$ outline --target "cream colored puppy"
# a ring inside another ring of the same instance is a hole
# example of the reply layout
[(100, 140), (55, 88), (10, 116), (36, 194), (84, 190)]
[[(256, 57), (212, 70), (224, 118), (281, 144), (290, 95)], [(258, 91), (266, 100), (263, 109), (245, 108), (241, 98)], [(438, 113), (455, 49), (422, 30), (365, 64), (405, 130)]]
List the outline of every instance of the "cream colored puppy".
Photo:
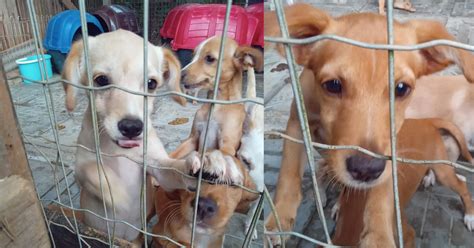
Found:
[[(95, 109), (90, 106), (86, 110), (77, 144), (95, 150), (92, 116), (93, 110), (97, 116), (100, 139), (99, 147), (103, 154), (124, 155), (140, 161), (143, 153), (143, 136), (148, 135), (148, 164), (174, 168), (186, 172), (198, 170), (199, 160), (193, 153), (188, 160), (178, 160), (169, 158), (149, 119), (153, 109), (153, 97), (148, 97), (148, 113), (144, 114), (144, 96), (130, 94), (120, 89), (110, 88), (93, 92)], [(81, 189), (80, 206), (84, 208), (109, 218), (113, 217), (113, 204), (115, 209), (115, 218), (129, 223), (138, 228), (142, 225), (140, 217), (140, 193), (143, 180), (142, 167), (124, 156), (102, 156), (103, 169), (99, 173), (95, 153), (79, 147), (76, 154), (75, 175)], [(90, 67), (95, 87), (118, 86), (134, 92), (144, 92), (143, 75), (143, 39), (130, 31), (119, 30), (88, 38)], [(153, 93), (159, 88), (164, 86), (179, 93), (180, 63), (170, 50), (148, 44), (148, 82), (146, 91)], [(65, 84), (67, 110), (72, 111), (75, 106), (75, 85), (88, 85), (82, 40), (73, 45), (64, 65), (63, 77), (73, 85)], [(171, 170), (154, 170), (150, 168), (150, 172), (155, 176), (159, 184), (168, 190), (188, 187), (181, 176)], [(115, 236), (129, 240), (137, 238), (138, 232), (126, 224), (116, 223)], [(107, 231), (107, 223), (91, 214), (86, 213), (84, 217), (85, 224), (102, 231)], [(185, 99), (175, 96), (175, 101), (185, 105)], [(145, 118), (148, 126), (146, 135), (143, 131)], [(103, 201), (105, 201), (106, 211), (104, 210)], [(149, 200), (150, 207), (153, 202)]]

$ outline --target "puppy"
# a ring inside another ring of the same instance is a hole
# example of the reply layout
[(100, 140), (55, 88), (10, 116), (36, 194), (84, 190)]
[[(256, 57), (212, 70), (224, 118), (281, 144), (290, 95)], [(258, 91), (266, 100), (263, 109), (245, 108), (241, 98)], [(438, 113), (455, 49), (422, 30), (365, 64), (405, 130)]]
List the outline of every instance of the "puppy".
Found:
[[(300, 79), (306, 112), (313, 141), (334, 145), (356, 145), (380, 154), (390, 154), (390, 133), (388, 89), (388, 53), (385, 51), (361, 48), (331, 40), (325, 40), (311, 44), (292, 46), (296, 62), (304, 67)], [(356, 13), (333, 18), (326, 13), (307, 4), (295, 4), (284, 9), (290, 35), (294, 38), (303, 38), (324, 34), (333, 34), (360, 41), (378, 44), (387, 44), (387, 25), (385, 17), (371, 13)], [(405, 118), (404, 113), (410, 102), (418, 78), (441, 70), (454, 63), (460, 66), (469, 82), (474, 82), (474, 57), (470, 52), (444, 46), (438, 46), (414, 51), (395, 52), (395, 93), (396, 97), (395, 114), (395, 130), (399, 131)], [(307, 159), (303, 145), (284, 140), (282, 162), (275, 197), (275, 206), (280, 218), (281, 225), (285, 231), (292, 229), (298, 208), (302, 198), (301, 187), (301, 180)], [(373, 187), (391, 177), (391, 167), (383, 160), (361, 155), (354, 150), (325, 150), (322, 154), (331, 170), (335, 180), (348, 187), (361, 189)], [(454, 39), (438, 21), (412, 20), (404, 23), (394, 21), (395, 44), (401, 45), (416, 44), (438, 39)], [(303, 139), (295, 104), (293, 102), (285, 134), (298, 139)], [(265, 31), (267, 36), (275, 36), (279, 34), (279, 28), (274, 12), (265, 14)], [(270, 216), (267, 220), (267, 230), (274, 231), (278, 230), (274, 217)], [(276, 236), (272, 236), (275, 246), (281, 242)], [(381, 32), (367, 32), (367, 30), (378, 30)], [(283, 52), (280, 45), (278, 50)]]
[[(218, 184), (210, 184), (203, 182), (199, 198), (195, 242), (195, 247), (222, 247), (224, 233), (228, 222), (235, 211), (244, 211), (248, 209), (248, 204), (257, 198), (258, 194), (252, 193), (235, 186), (231, 186), (219, 183), (230, 183), (242, 185), (248, 188), (255, 190), (255, 185), (252, 181), (247, 171), (237, 158), (216, 150), (210, 152), (206, 153), (204, 160), (204, 166), (215, 168), (223, 171), (216, 171), (203, 174), (204, 178), (217, 182)], [(191, 237), (191, 231), (195, 202), (195, 193), (183, 190), (179, 190), (172, 192), (166, 192), (158, 187), (155, 192), (155, 208), (159, 221), (153, 228), (153, 233), (166, 236), (189, 248)], [(158, 238), (153, 238), (154, 247), (178, 247), (167, 240)]]
[[(111, 218), (115, 215), (115, 219), (125, 221), (141, 229), (140, 206), (140, 195), (143, 179), (143, 169), (129, 158), (141, 160), (143, 153), (143, 137), (147, 135), (149, 164), (178, 169), (186, 173), (199, 167), (199, 160), (196, 156), (183, 161), (169, 158), (152, 125), (150, 115), (153, 111), (153, 97), (148, 98), (148, 113), (144, 115), (143, 110), (144, 101), (142, 96), (130, 94), (119, 89), (112, 88), (93, 91), (93, 103), (96, 107), (89, 106), (85, 113), (77, 144), (96, 151), (92, 113), (97, 116), (99, 135), (99, 149), (104, 154), (110, 154), (115, 156), (102, 155), (103, 168), (97, 164), (95, 153), (79, 147), (76, 152), (75, 177), (81, 188), (80, 207)], [(123, 30), (119, 30), (88, 38), (90, 67), (94, 87), (119, 86), (132, 91), (143, 92), (143, 39), (134, 33)], [(146, 91), (153, 94), (161, 86), (179, 92), (180, 63), (170, 50), (149, 44), (148, 75), (149, 79)], [(75, 106), (75, 85), (88, 85), (82, 41), (74, 43), (64, 65), (63, 78), (73, 85), (65, 84), (66, 98), (66, 107), (71, 112)], [(159, 182), (169, 189), (186, 188), (186, 184), (180, 175), (170, 170), (154, 171)], [(125, 224), (115, 223), (115, 236), (132, 241), (137, 237), (138, 232)], [(85, 212), (84, 223), (101, 231), (107, 232), (107, 223), (91, 214)], [(148, 133), (143, 133), (144, 119), (148, 120)], [(184, 106), (185, 100), (180, 97), (172, 97), (176, 101)], [(148, 201), (150, 208), (153, 203)], [(105, 211), (103, 201), (107, 207)], [(109, 223), (111, 228), (114, 223)]]
[(406, 111), (407, 118), (442, 118), (451, 121), (459, 127), (463, 133), (471, 150), (474, 145), (474, 126), (473, 122), (474, 114), (474, 90), (464, 76), (460, 75), (454, 76), (433, 76), (421, 77), (417, 82), (417, 89), (413, 94), (413, 98)]
[[(251, 103), (245, 103), (246, 115), (243, 127), (243, 134), (238, 152), (238, 159), (246, 165), (249, 170), (249, 174), (256, 186), (257, 191), (263, 192), (264, 188), (264, 142), (263, 144), (264, 136), (264, 108), (262, 105)], [(256, 98), (255, 72), (253, 67), (249, 67), (247, 71), (247, 75), (248, 81), (246, 98)], [(245, 231), (248, 232), (253, 217), (257, 207), (257, 200), (252, 205), (247, 215), (245, 226)], [(255, 229), (252, 238), (257, 240), (257, 232)]]
[[(474, 143), (474, 125), (472, 125), (470, 120), (474, 114), (474, 102), (472, 98), (474, 95), (474, 88), (470, 87), (469, 83), (463, 75), (451, 76), (433, 76), (421, 77), (418, 81), (417, 90), (414, 92), (413, 99), (406, 111), (407, 118), (442, 118), (450, 121), (456, 124), (464, 134), (466, 141), (467, 139), (469, 149), (472, 150)], [(459, 153), (457, 144), (448, 139), (445, 143), (447, 150), (455, 154)], [(434, 184), (436, 179), (434, 174), (431, 170), (424, 180), (425, 188)], [(456, 158), (449, 158), (451, 160)]]
[[(348, 246), (360, 245), (366, 247), (395, 246), (396, 230), (392, 182), (391, 178), (385, 182), (370, 189), (364, 190), (345, 188), (339, 198), (339, 210), (335, 233), (332, 240), (334, 244)], [(399, 157), (421, 160), (431, 160), (435, 159), (448, 160), (449, 156), (459, 156), (459, 153), (449, 155), (443, 141), (442, 134), (451, 138), (455, 141), (463, 157), (472, 164), (472, 159), (461, 131), (451, 122), (439, 119), (406, 119), (398, 135), (398, 141)], [(455, 169), (448, 165), (443, 164), (421, 165), (400, 163), (398, 170), (400, 206), (403, 211), (416, 191), (428, 169), (432, 169), (443, 185), (448, 187), (459, 194), (464, 204), (465, 212), (464, 221), (469, 230), (474, 229), (474, 209), (471, 199), (471, 195), (467, 187), (465, 178), (456, 174)], [(402, 211), (403, 234), (405, 247), (415, 247), (415, 232)]]
[[(261, 68), (263, 64), (262, 53), (258, 50), (250, 47), (240, 46), (233, 40), (229, 38), (226, 39), (225, 47), (222, 64), (222, 73), (220, 78), (219, 91), (213, 92), (214, 83), (216, 75), (217, 61), (221, 39), (219, 36), (214, 36), (201, 43), (195, 50), (193, 59), (182, 71), (182, 82), (185, 89), (205, 89), (209, 90), (209, 99), (213, 94), (217, 94), (217, 100), (237, 100), (242, 98), (242, 83), (244, 67), (250, 62), (251, 66)], [(214, 105), (213, 117), (210, 123), (207, 147), (203, 148), (204, 137), (208, 114), (210, 110), (210, 104), (203, 104), (201, 108), (196, 112), (191, 133), (188, 139), (183, 142), (170, 156), (176, 158), (182, 157), (192, 151), (198, 151), (210, 149), (218, 149), (230, 155), (235, 156), (241, 140), (243, 122), (245, 118), (245, 110), (243, 104), (220, 105)]]

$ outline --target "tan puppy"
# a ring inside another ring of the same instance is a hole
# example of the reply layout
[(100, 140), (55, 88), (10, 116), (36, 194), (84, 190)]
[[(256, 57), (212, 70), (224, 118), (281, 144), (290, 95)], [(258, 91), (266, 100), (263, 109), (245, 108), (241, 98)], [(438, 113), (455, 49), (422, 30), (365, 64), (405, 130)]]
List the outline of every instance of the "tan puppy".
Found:
[[(456, 124), (464, 134), (466, 141), (467, 139), (469, 149), (473, 151), (474, 141), (474, 126), (471, 121), (474, 115), (474, 89), (462, 75), (452, 76), (437, 76), (433, 75), (420, 78), (417, 82), (417, 89), (413, 95), (413, 99), (406, 111), (407, 118), (442, 118), (450, 121)], [(424, 180), (424, 186), (434, 185), (436, 178), (431, 170)], [(445, 144), (448, 150), (456, 154), (458, 151), (458, 146), (454, 143), (447, 140)]]
[[(258, 198), (258, 194), (252, 193), (235, 186), (219, 184), (212, 185), (203, 182), (199, 199), (195, 243), (195, 247), (222, 247), (224, 233), (228, 222), (235, 211), (246, 211), (250, 202)], [(183, 190), (171, 192), (166, 192), (158, 187), (155, 192), (155, 206), (159, 221), (153, 228), (153, 233), (157, 234), (164, 235), (188, 247), (190, 246), (191, 233), (191, 229), (194, 211), (195, 197), (195, 193)], [(224, 183), (232, 183), (242, 185), (248, 188), (255, 190), (255, 185), (243, 165), (234, 157), (224, 154), (217, 150), (207, 153), (204, 163), (215, 168), (227, 168), (227, 171), (232, 171), (236, 172), (232, 176), (227, 175)], [(177, 247), (165, 239), (153, 238), (155, 247)], [(202, 176), (206, 179), (221, 181), (222, 176), (207, 173)]]
[(473, 88), (462, 74), (456, 76), (428, 76), (420, 78), (417, 82), (417, 90), (414, 91), (413, 98), (405, 113), (408, 118), (442, 118), (450, 121), (456, 124), (464, 134), (470, 148), (474, 146), (474, 86)]
[[(389, 154), (390, 141), (388, 89), (388, 56), (386, 51), (361, 48), (330, 40), (326, 40), (312, 44), (293, 46), (296, 62), (304, 67), (300, 79), (304, 101), (313, 141), (335, 145), (357, 145), (380, 154)], [(323, 34), (335, 34), (360, 41), (381, 44), (387, 43), (386, 20), (383, 16), (371, 13), (359, 13), (333, 18), (324, 12), (306, 4), (296, 4), (284, 9), (290, 34), (293, 38), (301, 38)], [(460, 66), (469, 82), (474, 82), (474, 71), (469, 69), (474, 68), (474, 56), (468, 52), (448, 47), (432, 47), (419, 51), (395, 52), (396, 131), (403, 125), (405, 110), (410, 102), (412, 89), (415, 88), (417, 78), (440, 70), (451, 64), (456, 63)], [(275, 195), (275, 204), (284, 230), (292, 230), (297, 210), (302, 198), (301, 189), (301, 179), (307, 159), (302, 145), (285, 140), (280, 174)], [(350, 150), (329, 150), (322, 153), (336, 180), (344, 185), (355, 188), (370, 188), (387, 179), (391, 174), (390, 166), (386, 166), (385, 161), (364, 156)], [(454, 39), (440, 23), (433, 21), (413, 20), (404, 23), (394, 22), (395, 44), (416, 44), (437, 39)], [(303, 139), (294, 102), (291, 108), (286, 134), (298, 139)], [(267, 36), (278, 35), (279, 29), (274, 13), (265, 13), (265, 31)], [(267, 220), (267, 231), (277, 231), (275, 219), (271, 215)], [(282, 242), (274, 236), (274, 244)]]
[[(395, 246), (396, 230), (393, 196), (392, 182), (391, 177), (387, 181), (370, 189), (364, 190), (352, 190), (348, 188), (342, 192), (339, 198), (339, 210), (335, 233), (332, 241), (337, 245), (352, 246), (358, 245), (378, 247)], [(472, 164), (472, 159), (461, 131), (451, 122), (438, 119), (406, 119), (398, 135), (398, 141), (399, 157), (421, 160), (431, 160), (435, 159), (448, 160), (448, 153), (444, 145), (442, 134), (454, 139), (463, 157)], [(465, 178), (456, 174), (454, 168), (444, 164), (422, 165), (400, 163), (398, 171), (399, 185), (399, 193), (402, 211), (407, 206), (429, 168), (433, 169), (436, 175), (440, 179), (441, 183), (459, 194), (464, 204), (465, 212), (464, 221), (470, 231), (474, 226), (474, 209), (471, 199), (471, 195), (467, 187)], [(415, 247), (415, 232), (402, 212), (404, 242), (406, 247)], [(375, 243), (368, 243), (367, 237), (374, 237)], [(360, 240), (366, 240), (360, 244)], [(459, 152), (454, 155), (459, 156)]]
[[(239, 47), (235, 41), (229, 38), (226, 39), (225, 48), (219, 87), (219, 92), (213, 92), (214, 82), (216, 74), (217, 61), (221, 39), (218, 35), (210, 38), (203, 42), (196, 48), (193, 59), (182, 71), (183, 75), (182, 82), (186, 89), (196, 89), (200, 88), (210, 90), (209, 95), (218, 94), (216, 99), (223, 100), (237, 100), (242, 98), (242, 83), (244, 66), (251, 66), (259, 68), (263, 65), (262, 53), (258, 50), (250, 47)], [(208, 146), (203, 149), (204, 136), (207, 119), (210, 108), (210, 104), (203, 104), (201, 108), (196, 112), (191, 133), (188, 139), (181, 144), (170, 156), (177, 158), (182, 157), (192, 151), (197, 151), (209, 149), (218, 149), (228, 154), (235, 156), (240, 143), (242, 132), (242, 126), (245, 116), (244, 104), (220, 105), (215, 105), (212, 119), (210, 125), (208, 137)]]
[[(142, 96), (130, 94), (118, 89), (112, 89), (94, 91), (95, 110), (89, 106), (84, 114), (82, 128), (77, 141), (78, 145), (95, 150), (92, 111), (96, 111), (100, 136), (100, 149), (103, 154), (122, 155), (141, 160), (143, 152), (142, 140), (144, 135), (148, 135), (148, 146), (149, 164), (167, 167), (172, 167), (187, 173), (199, 166), (199, 159), (194, 156), (187, 160), (177, 160), (169, 158), (152, 125), (150, 115), (153, 111), (153, 97), (148, 98), (149, 112), (144, 116), (143, 109), (144, 101)], [(141, 228), (140, 207), (140, 195), (143, 176), (142, 168), (128, 158), (119, 156), (102, 156), (103, 168), (99, 176), (95, 153), (79, 147), (76, 154), (75, 177), (81, 188), (80, 207), (105, 216), (103, 201), (107, 204), (107, 218), (113, 218), (112, 201), (115, 208), (116, 219), (126, 221), (138, 228)], [(137, 92), (143, 92), (143, 39), (134, 33), (123, 30), (119, 30), (88, 38), (90, 67), (95, 87), (118, 86)], [(170, 50), (149, 44), (148, 77), (148, 92), (152, 93), (163, 86), (179, 92), (180, 63)], [(82, 41), (74, 43), (64, 65), (63, 78), (75, 85), (88, 85), (86, 73)], [(159, 183), (170, 189), (185, 188), (186, 184), (179, 175), (170, 170), (152, 170)], [(138, 232), (126, 225), (117, 222), (115, 236), (129, 240), (137, 238)], [(85, 213), (84, 223), (101, 231), (107, 232), (106, 222), (91, 214)], [(67, 110), (72, 111), (75, 105), (75, 87), (65, 83)], [(148, 119), (148, 133), (143, 133), (144, 119)], [(185, 104), (185, 99), (178, 97), (173, 98), (181, 104)], [(104, 195), (102, 196), (100, 181), (102, 183)], [(105, 172), (110, 184), (106, 183)]]
[[(416, 10), (412, 5), (411, 1), (409, 0), (396, 0), (393, 2), (394, 8), (404, 10), (411, 12), (415, 12)], [(385, 5), (385, 0), (379, 0), (378, 2), (379, 14), (380, 14), (384, 15), (385, 13), (385, 9), (384, 11)]]

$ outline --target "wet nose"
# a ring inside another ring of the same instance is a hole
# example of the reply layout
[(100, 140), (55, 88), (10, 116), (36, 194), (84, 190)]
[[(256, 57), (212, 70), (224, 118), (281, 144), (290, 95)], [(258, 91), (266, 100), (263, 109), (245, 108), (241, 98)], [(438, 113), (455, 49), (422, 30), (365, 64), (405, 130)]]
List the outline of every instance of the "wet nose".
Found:
[[(217, 205), (215, 201), (209, 198), (205, 198), (201, 197), (199, 199), (197, 212), (199, 220), (203, 220), (208, 218), (212, 218), (217, 212)], [(195, 202), (194, 199), (191, 203), (191, 206), (194, 207)]]
[(118, 122), (118, 128), (121, 134), (126, 137), (131, 138), (137, 137), (138, 136), (142, 133), (143, 127), (143, 123), (141, 120), (137, 119), (126, 118)]
[(383, 172), (385, 168), (386, 161), (385, 160), (364, 155), (353, 155), (346, 159), (346, 166), (347, 170), (354, 180), (365, 182), (369, 182), (374, 180), (378, 178)]

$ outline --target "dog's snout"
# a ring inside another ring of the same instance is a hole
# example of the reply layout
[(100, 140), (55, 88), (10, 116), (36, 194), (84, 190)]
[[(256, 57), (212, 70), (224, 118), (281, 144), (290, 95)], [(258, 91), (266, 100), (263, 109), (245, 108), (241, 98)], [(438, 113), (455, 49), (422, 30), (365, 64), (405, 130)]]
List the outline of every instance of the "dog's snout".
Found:
[[(217, 208), (217, 203), (213, 200), (209, 198), (200, 197), (199, 199), (197, 212), (199, 220), (202, 220), (206, 219), (211, 218), (217, 213), (218, 206)], [(193, 201), (195, 200), (191, 201), (191, 206), (194, 207), (195, 201)]]
[(143, 122), (138, 119), (134, 119), (128, 118), (126, 119), (122, 119), (122, 120), (118, 122), (118, 128), (121, 134), (124, 136), (129, 138), (133, 138), (138, 136), (142, 133), (143, 127)]
[(374, 180), (378, 178), (383, 172), (385, 168), (386, 162), (385, 160), (377, 158), (373, 158), (365, 155), (353, 155), (346, 159), (346, 164), (347, 170), (354, 180), (365, 182), (369, 182)]

